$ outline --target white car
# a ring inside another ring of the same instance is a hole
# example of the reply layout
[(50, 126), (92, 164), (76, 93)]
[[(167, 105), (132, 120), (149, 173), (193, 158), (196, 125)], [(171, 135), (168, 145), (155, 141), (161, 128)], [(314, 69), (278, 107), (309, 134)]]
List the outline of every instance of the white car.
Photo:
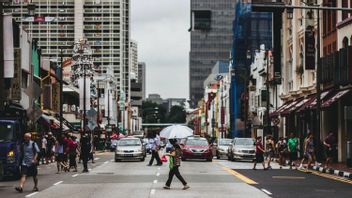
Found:
[(129, 137), (127, 138), (125, 138), (118, 140), (117, 145), (115, 152), (115, 162), (117, 162), (123, 160), (131, 160), (136, 159), (142, 161), (144, 161), (146, 156), (146, 152), (145, 147), (144, 147), (142, 142), (139, 138)]

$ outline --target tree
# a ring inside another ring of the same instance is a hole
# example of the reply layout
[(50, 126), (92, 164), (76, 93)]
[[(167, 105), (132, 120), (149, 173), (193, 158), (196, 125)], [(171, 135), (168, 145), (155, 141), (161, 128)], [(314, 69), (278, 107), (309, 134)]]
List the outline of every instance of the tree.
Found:
[(184, 108), (185, 107), (179, 106), (173, 106), (171, 109), (169, 114), (167, 120), (169, 123), (185, 123), (186, 121), (186, 112)]
[(144, 123), (165, 123), (166, 117), (166, 109), (161, 105), (159, 105), (155, 103), (147, 101), (146, 101), (142, 103), (142, 118)]

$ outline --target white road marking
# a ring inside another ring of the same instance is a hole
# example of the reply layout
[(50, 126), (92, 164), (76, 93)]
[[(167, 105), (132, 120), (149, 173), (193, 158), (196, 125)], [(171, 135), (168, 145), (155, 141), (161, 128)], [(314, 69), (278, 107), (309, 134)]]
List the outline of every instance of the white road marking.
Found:
[(159, 171), (156, 175), (157, 176), (159, 177), (160, 175)]
[(159, 170), (162, 168), (158, 167), (158, 171)]
[(73, 175), (72, 176), (72, 177), (76, 177), (80, 174), (75, 174)]
[(156, 191), (155, 189), (152, 189), (150, 193), (150, 195), (154, 195)]
[(30, 197), (38, 193), (39, 192), (34, 192), (32, 193), (25, 196), (26, 197)]
[(104, 164), (110, 163), (109, 162), (109, 161), (105, 161)]
[(261, 189), (262, 191), (269, 195), (272, 195), (272, 193), (265, 189)]
[(99, 160), (101, 158), (94, 158), (94, 160)]
[(114, 159), (111, 159), (113, 160), (109, 160), (112, 162), (114, 162)]
[(155, 185), (158, 181), (159, 180), (154, 180), (153, 182)]
[(88, 169), (90, 171), (93, 169)]
[(55, 186), (60, 184), (64, 182), (62, 181), (60, 181), (54, 184), (53, 185)]

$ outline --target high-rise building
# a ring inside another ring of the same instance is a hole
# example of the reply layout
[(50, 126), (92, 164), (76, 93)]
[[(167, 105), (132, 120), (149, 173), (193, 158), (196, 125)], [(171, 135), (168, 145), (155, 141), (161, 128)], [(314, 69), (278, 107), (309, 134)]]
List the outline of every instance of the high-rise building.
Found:
[(142, 97), (144, 101), (146, 98), (146, 64), (144, 62), (140, 62), (139, 64), (138, 62), (138, 78), (137, 82), (142, 83)]
[(124, 87), (125, 98), (128, 98), (129, 72), (129, 52), (130, 40), (129, 36), (130, 26), (130, 0), (57, 0), (53, 1), (43, 0), (32, 0), (30, 5), (35, 5), (34, 16), (28, 16), (28, 1), (15, 1), (10, 5), (6, 7), (5, 12), (12, 13), (17, 22), (20, 22), (23, 26), (30, 34), (32, 38), (38, 40), (38, 44), (42, 51), (42, 55), (50, 57), (54, 59), (58, 58), (60, 54), (60, 48), (63, 48), (64, 57), (69, 58), (72, 56), (73, 43), (84, 37), (87, 39), (93, 51), (94, 64), (103, 75), (108, 72), (118, 83), (118, 87)]
[(138, 78), (138, 45), (136, 41), (132, 40), (130, 42), (130, 70), (131, 80), (137, 80)]
[(229, 59), (232, 46), (233, 32), (232, 30), (235, 13), (235, 4), (238, 0), (191, 0), (191, 44), (190, 59), (189, 63), (190, 65), (189, 69), (190, 73), (190, 93), (191, 107), (195, 107), (197, 105), (197, 101), (203, 97), (204, 90), (203, 85), (203, 81), (207, 78), (217, 61), (228, 61)]

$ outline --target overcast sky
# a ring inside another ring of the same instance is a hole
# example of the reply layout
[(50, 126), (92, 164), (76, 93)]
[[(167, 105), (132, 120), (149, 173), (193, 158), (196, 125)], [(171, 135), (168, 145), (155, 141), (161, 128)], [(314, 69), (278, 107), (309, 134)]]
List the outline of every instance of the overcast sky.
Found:
[(131, 38), (138, 42), (138, 56), (139, 62), (146, 62), (146, 88), (147, 94), (152, 93), (156, 93), (160, 94), (162, 98), (169, 98), (173, 97), (182, 98), (189, 98), (189, 93), (188, 56), (190, 45), (190, 36), (188, 30), (190, 24), (189, 20), (190, 6), (190, 0), (131, 0)]

